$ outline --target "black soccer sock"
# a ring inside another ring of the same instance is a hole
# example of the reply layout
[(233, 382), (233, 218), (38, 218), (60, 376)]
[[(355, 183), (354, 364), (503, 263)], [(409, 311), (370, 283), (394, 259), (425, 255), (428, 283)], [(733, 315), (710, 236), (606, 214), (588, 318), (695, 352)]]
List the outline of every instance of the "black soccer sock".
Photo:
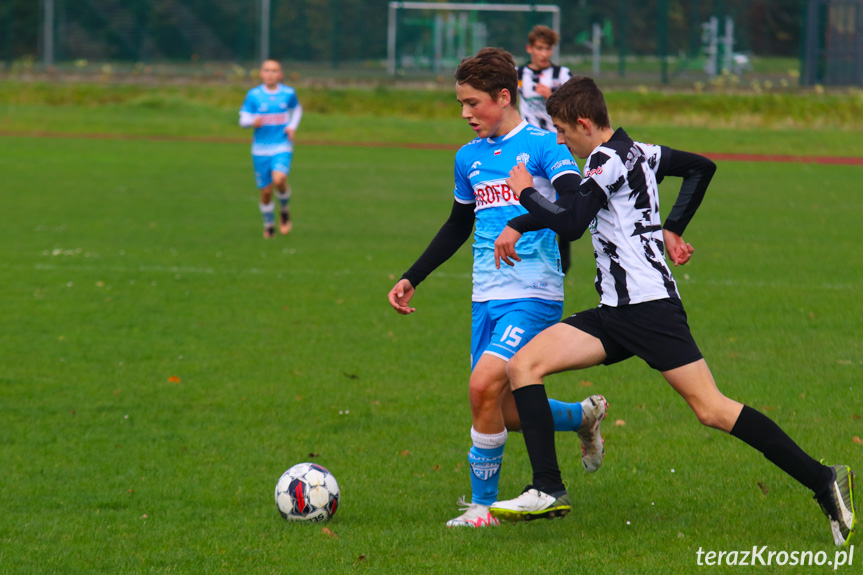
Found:
[(554, 493), (564, 489), (556, 456), (554, 422), (544, 385), (530, 385), (513, 391), (525, 442), (533, 472), (533, 487), (546, 493)]
[(817, 494), (833, 479), (830, 469), (808, 455), (773, 421), (755, 409), (745, 405), (730, 433), (761, 452), (769, 460), (803, 485)]

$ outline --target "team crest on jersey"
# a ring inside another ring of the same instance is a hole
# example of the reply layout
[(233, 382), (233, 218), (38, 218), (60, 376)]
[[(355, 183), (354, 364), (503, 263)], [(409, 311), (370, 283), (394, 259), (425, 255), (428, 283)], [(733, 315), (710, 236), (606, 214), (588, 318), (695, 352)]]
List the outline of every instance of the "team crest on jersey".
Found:
[(530, 155), (526, 153), (519, 153), (516, 157), (516, 162), (522, 164), (526, 166), (528, 163), (530, 159)]
[(475, 161), (471, 166), (470, 170), (476, 170), (480, 165), (481, 167), (481, 161)]

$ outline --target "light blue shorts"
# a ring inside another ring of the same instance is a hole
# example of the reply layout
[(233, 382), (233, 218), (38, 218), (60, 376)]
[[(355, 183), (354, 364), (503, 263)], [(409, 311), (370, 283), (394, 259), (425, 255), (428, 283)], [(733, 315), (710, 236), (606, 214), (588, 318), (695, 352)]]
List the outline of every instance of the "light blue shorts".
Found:
[(544, 329), (559, 322), (563, 312), (563, 302), (531, 298), (527, 299), (473, 302), (472, 309), (471, 364), (471, 371), (483, 353), (491, 354), (507, 361), (531, 339)]
[(263, 189), (272, 183), (272, 172), (277, 171), (286, 174), (290, 174), (293, 152), (284, 152), (270, 156), (252, 156), (254, 168), (256, 184), (259, 189)]

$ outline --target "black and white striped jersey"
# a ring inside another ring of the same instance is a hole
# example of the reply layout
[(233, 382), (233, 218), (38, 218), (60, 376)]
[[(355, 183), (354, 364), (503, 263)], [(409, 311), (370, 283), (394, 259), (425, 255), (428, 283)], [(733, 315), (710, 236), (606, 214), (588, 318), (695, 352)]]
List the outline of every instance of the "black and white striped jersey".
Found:
[(600, 305), (619, 306), (679, 296), (674, 278), (665, 260), (658, 187), (664, 176), (680, 176), (684, 179), (677, 200), (665, 222), (665, 228), (681, 236), (701, 202), (715, 170), (715, 164), (703, 156), (656, 145), (633, 142), (623, 129), (618, 129), (609, 140), (596, 148), (587, 159), (582, 180), (577, 190), (571, 193), (561, 192), (562, 198), (556, 204), (547, 201), (529, 188), (522, 192), (520, 201), (540, 222), (570, 240), (578, 239), (588, 228), (591, 232), (597, 269), (595, 286), (600, 296)]
[(537, 84), (544, 84), (554, 91), (571, 77), (570, 69), (563, 66), (552, 65), (540, 71), (536, 71), (527, 66), (521, 66), (517, 67), (519, 99), (519, 111), (522, 118), (527, 120), (530, 124), (548, 131), (555, 132), (552, 121), (546, 110), (546, 98), (536, 92), (535, 88)]

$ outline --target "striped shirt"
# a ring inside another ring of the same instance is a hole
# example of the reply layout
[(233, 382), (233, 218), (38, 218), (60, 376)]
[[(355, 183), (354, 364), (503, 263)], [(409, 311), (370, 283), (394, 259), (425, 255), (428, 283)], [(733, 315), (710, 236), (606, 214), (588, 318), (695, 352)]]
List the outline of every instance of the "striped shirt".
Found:
[[(665, 259), (663, 228), (681, 236), (700, 204), (716, 168), (713, 162), (702, 156), (662, 146), (633, 142), (623, 129), (617, 129), (609, 140), (596, 147), (586, 160), (582, 181), (576, 190), (561, 190), (562, 199), (554, 204), (530, 188), (521, 191), (520, 202), (542, 223), (572, 241), (589, 229), (591, 233), (597, 270), (594, 286), (600, 296), (600, 305), (621, 306), (668, 298), (679, 298), (677, 287)], [(680, 192), (663, 226), (660, 217), (658, 185), (666, 175), (684, 178)]]
[(519, 109), (521, 117), (533, 125), (549, 131), (554, 132), (552, 121), (546, 110), (546, 98), (536, 92), (536, 84), (542, 84), (548, 86), (553, 92), (571, 77), (570, 71), (567, 67), (552, 65), (540, 71), (536, 71), (527, 66), (517, 67), (519, 100)]

